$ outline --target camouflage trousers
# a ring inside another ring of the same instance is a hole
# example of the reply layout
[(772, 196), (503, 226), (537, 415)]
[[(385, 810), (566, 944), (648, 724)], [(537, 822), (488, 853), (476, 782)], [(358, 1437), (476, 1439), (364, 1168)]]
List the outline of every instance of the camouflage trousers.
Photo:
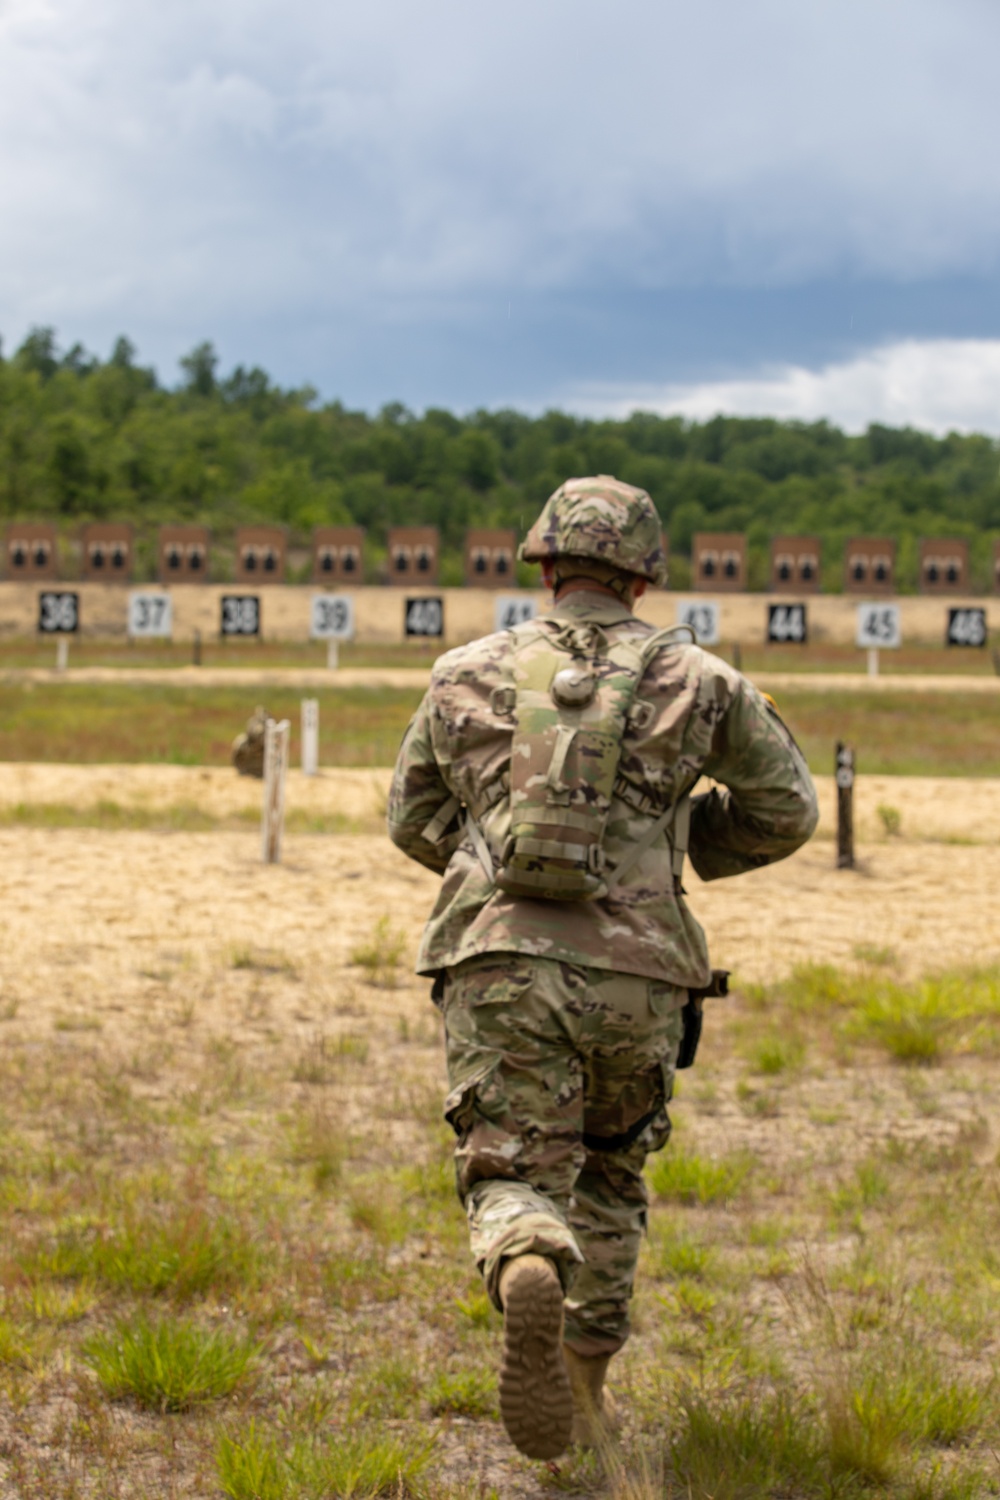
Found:
[(499, 1308), (499, 1275), (507, 1258), (529, 1252), (549, 1256), (558, 1268), (566, 1296), (565, 1342), (582, 1355), (616, 1352), (629, 1336), (628, 1308), (648, 1202), (642, 1171), (647, 1154), (665, 1145), (671, 1129), (667, 1109), (682, 1030), (681, 1009), (687, 993), (659, 981), (512, 953), (496, 953), (471, 959), (445, 972), (442, 997), (450, 1090), (444, 1113), (458, 1136), (455, 1154), (458, 1191), (468, 1215), (472, 1248), (492, 1301)]

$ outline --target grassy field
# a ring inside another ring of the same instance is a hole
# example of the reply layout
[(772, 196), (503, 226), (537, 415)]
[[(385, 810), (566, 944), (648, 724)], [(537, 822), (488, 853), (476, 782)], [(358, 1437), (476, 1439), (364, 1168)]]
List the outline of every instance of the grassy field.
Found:
[[(301, 668), (325, 669), (327, 658), (326, 642), (287, 643), (232, 639), (212, 638), (203, 640), (200, 650), (202, 666), (245, 668), (250, 671)], [(191, 643), (182, 644), (165, 641), (111, 641), (82, 638), (69, 641), (70, 665), (115, 668), (183, 667), (192, 664), (194, 649)], [(339, 644), (339, 660), (346, 667), (430, 667), (441, 651), (441, 644), (412, 641), (393, 646), (364, 646), (347, 642)], [(18, 668), (49, 668), (55, 665), (56, 647), (52, 640), (18, 638), (0, 641), (0, 672)]]
[[(263, 702), (273, 717), (291, 719), (294, 741), (298, 743), (302, 694), (292, 689), (166, 689), (127, 686), (13, 685), (0, 683), (0, 760), (111, 763), (159, 762), (188, 765), (228, 765), (233, 739), (243, 729), (256, 704)], [(421, 697), (419, 690), (357, 689), (309, 693), (320, 701), (320, 762), (327, 766), (392, 765), (408, 721)]]
[[(290, 718), (297, 746), (301, 694), (288, 688), (264, 692), (258, 688), (205, 690), (109, 685), (94, 686), (13, 684), (0, 682), (0, 760), (97, 763), (154, 762), (194, 765), (227, 765), (233, 739), (263, 696), (272, 715)], [(938, 775), (1000, 775), (1000, 702), (979, 695), (902, 693), (823, 693), (789, 690), (781, 694), (780, 708), (816, 771), (830, 771), (835, 741), (843, 739), (857, 747), (859, 770), (871, 773)], [(420, 698), (419, 690), (359, 689), (320, 690), (321, 764), (328, 766), (392, 765), (407, 724)]]
[[(205, 639), (200, 649), (203, 666), (245, 667), (249, 669), (324, 668), (326, 663), (326, 643), (319, 642), (290, 643)], [(851, 646), (812, 644), (805, 646), (742, 646), (741, 658), (744, 671), (865, 672), (865, 653)], [(191, 643), (107, 641), (84, 638), (70, 640), (70, 664), (113, 668), (186, 666), (192, 662), (193, 649)], [(993, 675), (997, 669), (994, 657), (988, 649), (950, 650), (942, 646), (909, 646), (881, 653), (882, 672), (912, 674)], [(340, 663), (346, 667), (383, 667), (430, 666), (442, 647), (415, 641), (392, 646), (340, 644)], [(0, 672), (16, 668), (49, 668), (55, 664), (55, 642), (33, 638), (0, 640)], [(728, 660), (732, 659), (733, 645), (724, 642), (717, 650)]]
[(324, 953), (232, 946), (168, 950), (129, 979), (146, 1006), (141, 1031), (129, 1030), (77, 969), (46, 1034), (24, 1013), (24, 977), (3, 969), (3, 1252), (0, 1264), (0, 1464), (4, 1493), (41, 1500), (198, 1494), (240, 1500), (598, 1496), (613, 1500), (821, 1500), (967, 1500), (998, 1493), (1000, 1224), (991, 1115), (1000, 1042), (1000, 974), (982, 971), (902, 983), (890, 949), (863, 949), (844, 970), (808, 966), (770, 989), (746, 986), (712, 1013), (696, 1068), (679, 1082), (675, 1140), (649, 1167), (652, 1207), (635, 1308), (635, 1337), (611, 1374), (627, 1416), (624, 1442), (598, 1458), (576, 1454), (544, 1467), (517, 1457), (499, 1429), (495, 1382), (500, 1324), (471, 1268), (441, 1120), (440, 1026), (422, 991), (402, 979), (406, 943), (385, 915), (341, 966)]

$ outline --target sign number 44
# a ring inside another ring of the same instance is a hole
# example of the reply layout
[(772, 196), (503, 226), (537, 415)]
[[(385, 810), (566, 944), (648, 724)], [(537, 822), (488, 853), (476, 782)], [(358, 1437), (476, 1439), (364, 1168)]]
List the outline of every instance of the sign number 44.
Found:
[(784, 643), (803, 644), (807, 643), (807, 612), (805, 603), (795, 604), (770, 604), (768, 610), (767, 639), (769, 643), (786, 644)]

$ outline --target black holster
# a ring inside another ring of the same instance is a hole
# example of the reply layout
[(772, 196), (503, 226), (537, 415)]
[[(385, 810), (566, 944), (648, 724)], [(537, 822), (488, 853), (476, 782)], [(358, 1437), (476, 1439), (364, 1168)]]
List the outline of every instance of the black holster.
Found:
[(682, 1037), (676, 1064), (677, 1069), (689, 1068), (694, 1063), (702, 1031), (703, 1021), (703, 1003), (706, 998), (720, 998), (729, 994), (729, 970), (713, 969), (710, 983), (705, 987), (688, 990), (688, 999), (682, 1008)]

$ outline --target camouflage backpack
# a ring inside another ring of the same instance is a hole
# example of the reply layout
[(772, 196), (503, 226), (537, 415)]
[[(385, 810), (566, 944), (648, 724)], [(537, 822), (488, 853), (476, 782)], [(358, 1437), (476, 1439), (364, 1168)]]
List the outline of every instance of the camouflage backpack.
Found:
[(599, 626), (553, 617), (516, 626), (510, 664), (511, 681), (494, 688), (490, 704), (495, 714), (514, 718), (509, 781), (511, 828), (496, 868), (482, 830), (470, 811), (466, 827), (487, 875), (506, 893), (515, 897), (567, 901), (602, 898), (673, 820), (674, 870), (686, 851), (687, 801), (678, 801), (664, 811), (612, 872), (605, 869), (603, 837), (613, 799), (620, 790), (619, 766), (625, 734), (648, 723), (653, 708), (635, 695), (643, 675), (654, 653), (676, 640), (677, 627), (657, 632), (641, 641), (615, 640)]

